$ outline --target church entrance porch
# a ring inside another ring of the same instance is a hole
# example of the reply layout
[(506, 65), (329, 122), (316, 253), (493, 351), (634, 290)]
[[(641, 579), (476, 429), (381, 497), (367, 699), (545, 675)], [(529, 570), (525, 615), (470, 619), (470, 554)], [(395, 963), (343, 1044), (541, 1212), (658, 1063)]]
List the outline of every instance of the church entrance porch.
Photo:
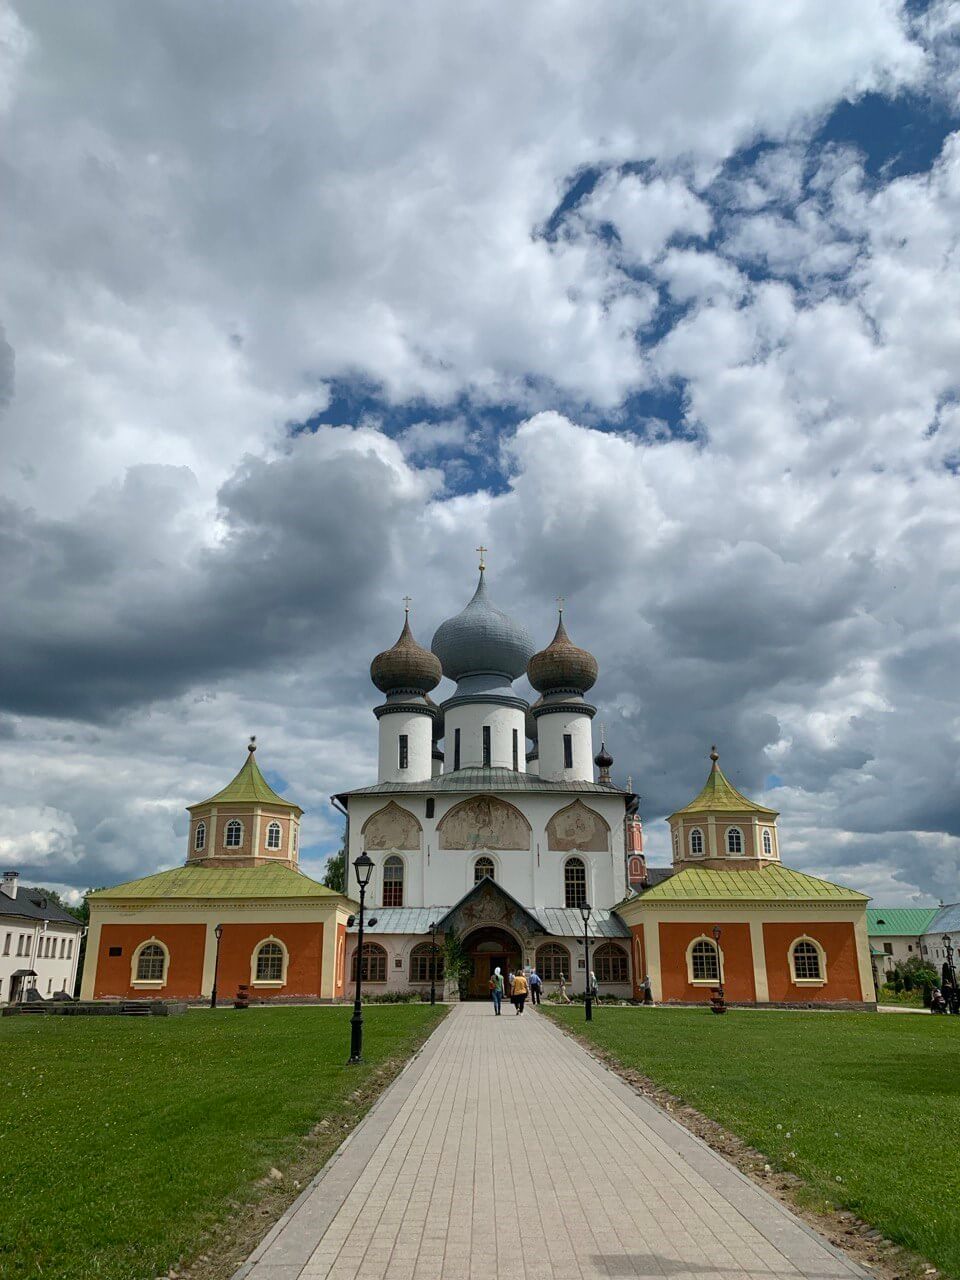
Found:
[(506, 976), (511, 970), (518, 971), (522, 962), (521, 944), (506, 930), (491, 925), (473, 930), (462, 938), (462, 945), (470, 960), (470, 969), (466, 987), (466, 998), (472, 1000), (490, 999), (489, 980), (495, 969), (500, 968), (506, 984)]

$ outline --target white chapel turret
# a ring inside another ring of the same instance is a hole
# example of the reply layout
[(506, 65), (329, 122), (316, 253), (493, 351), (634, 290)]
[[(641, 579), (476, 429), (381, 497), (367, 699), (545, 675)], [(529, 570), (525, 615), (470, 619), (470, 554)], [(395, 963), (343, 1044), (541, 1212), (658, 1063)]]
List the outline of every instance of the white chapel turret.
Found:
[(403, 630), (395, 645), (374, 658), (370, 670), (372, 682), (386, 695), (386, 701), (373, 710), (379, 722), (378, 782), (422, 782), (430, 779), (434, 770), (433, 750), (434, 724), (438, 717), (438, 709), (427, 695), (440, 681), (442, 674), (440, 663), (432, 653), (417, 644), (409, 627), (409, 599), (406, 600)]
[(591, 688), (597, 679), (598, 667), (593, 655), (571, 643), (564, 627), (561, 606), (556, 634), (547, 648), (531, 657), (528, 669), (528, 680), (542, 696), (530, 709), (538, 727), (539, 773), (542, 778), (559, 781), (593, 781), (593, 751), (591, 723), (597, 708), (584, 701), (583, 694)]
[(526, 764), (525, 714), (528, 704), (514, 692), (511, 682), (523, 674), (535, 646), (526, 629), (494, 605), (488, 595), (481, 547), (480, 578), (474, 597), (458, 615), (442, 623), (433, 637), (431, 649), (440, 660), (444, 675), (458, 683), (455, 692), (442, 705), (444, 720), (444, 773), (475, 767), (505, 768), (524, 773)]

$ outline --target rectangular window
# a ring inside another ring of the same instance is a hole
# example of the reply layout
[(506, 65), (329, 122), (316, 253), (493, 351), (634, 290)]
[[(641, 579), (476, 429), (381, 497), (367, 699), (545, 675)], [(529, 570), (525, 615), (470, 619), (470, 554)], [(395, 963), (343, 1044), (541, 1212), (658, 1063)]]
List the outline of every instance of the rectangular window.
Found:
[(10, 954), (12, 939), (12, 933), (6, 933), (3, 954), (6, 956)]
[(409, 754), (408, 735), (400, 734), (398, 742), (399, 769), (403, 770), (408, 768), (409, 762)]
[(453, 767), (455, 772), (460, 769), (461, 753), (461, 731), (459, 727), (454, 730), (454, 758)]
[(67, 959), (72, 959), (73, 943), (73, 938), (68, 939), (67, 954)]
[(116, 946), (112, 946), (108, 948), (108, 956), (113, 957), (118, 957), (122, 956), (122, 947)]
[(519, 735), (518, 731), (515, 727), (512, 732), (512, 766), (514, 771), (519, 771)]
[(60, 959), (65, 958), (66, 954), (66, 945), (67, 941), (66, 937), (61, 938), (60, 955)]
[(571, 734), (563, 734), (564, 769), (573, 769), (573, 743)]
[(884, 942), (883, 947), (884, 953), (888, 955), (893, 955), (893, 950), (892, 943)]
[(426, 818), (433, 818), (435, 813), (435, 799), (432, 797), (426, 799), (425, 814)]
[(23, 943), (24, 939), (22, 934), (18, 935), (17, 954), (18, 958), (23, 955)]
[(483, 767), (490, 767), (491, 763), (491, 727), (485, 724), (482, 728), (482, 763)]

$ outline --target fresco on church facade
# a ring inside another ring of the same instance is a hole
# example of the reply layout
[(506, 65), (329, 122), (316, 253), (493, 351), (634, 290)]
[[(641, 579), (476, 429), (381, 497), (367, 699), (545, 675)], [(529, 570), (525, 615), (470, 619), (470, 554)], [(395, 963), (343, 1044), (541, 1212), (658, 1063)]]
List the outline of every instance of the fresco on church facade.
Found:
[(375, 850), (395, 849), (418, 850), (420, 846), (421, 826), (414, 815), (394, 802), (390, 803), (370, 816), (362, 830), (365, 848)]
[(546, 830), (549, 849), (557, 851), (610, 851), (610, 828), (601, 815), (578, 800), (554, 814), (547, 824)]
[(439, 847), (443, 849), (464, 849), (529, 850), (531, 841), (531, 830), (525, 818), (517, 808), (495, 797), (478, 795), (462, 802), (447, 813), (438, 825)]

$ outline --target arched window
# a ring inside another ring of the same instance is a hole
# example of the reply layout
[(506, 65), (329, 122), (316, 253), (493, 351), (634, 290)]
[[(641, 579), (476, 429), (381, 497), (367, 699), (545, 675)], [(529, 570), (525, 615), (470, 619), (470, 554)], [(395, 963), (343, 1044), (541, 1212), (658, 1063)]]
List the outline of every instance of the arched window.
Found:
[(410, 953), (410, 981), (414, 983), (426, 983), (431, 981), (431, 972), (435, 963), (436, 967), (435, 980), (442, 981), (444, 977), (444, 955), (442, 947), (438, 946), (434, 957), (434, 949), (431, 942), (427, 942), (416, 945)]
[(674, 856), (679, 857), (680, 846), (679, 835), (678, 831), (674, 830), (672, 840)]
[(586, 879), (586, 869), (583, 860), (579, 858), (569, 858), (565, 864), (564, 871), (565, 906), (569, 908), (578, 908), (587, 902)]
[(825, 954), (822, 948), (815, 940), (808, 938), (800, 938), (793, 942), (790, 949), (790, 960), (793, 982), (797, 984), (823, 984), (826, 980)]
[(768, 856), (772, 856), (773, 851), (772, 838), (771, 832), (767, 829), (764, 829), (762, 836), (762, 846), (764, 855)]
[(382, 903), (383, 907), (403, 907), (403, 899), (404, 865), (400, 857), (394, 855), (387, 858), (384, 863), (383, 874), (383, 890)]
[[(383, 947), (375, 943), (365, 943), (363, 947), (363, 962), (361, 970), (362, 981), (373, 983), (386, 983), (387, 953)], [(355, 948), (352, 960), (352, 980), (356, 982), (358, 954)]]
[(164, 982), (167, 959), (167, 952), (163, 945), (156, 941), (147, 943), (141, 947), (137, 956), (135, 974), (135, 982)]
[(741, 830), (736, 827), (731, 827), (727, 829), (727, 850), (729, 854), (739, 854), (743, 852), (743, 838)]
[(267, 829), (266, 842), (267, 849), (274, 850), (281, 849), (282, 829), (279, 822), (274, 821), (270, 823)]
[(242, 837), (243, 831), (241, 821), (234, 819), (226, 823), (224, 838), (224, 845), (228, 848), (240, 848), (242, 841)]
[(206, 827), (205, 822), (201, 820), (197, 824), (195, 831), (194, 846), (195, 850), (201, 850), (205, 847), (206, 833)]
[(265, 941), (257, 948), (254, 975), (254, 982), (282, 982), (284, 975), (284, 949), (280, 943), (275, 941)]
[(474, 884), (478, 883), (482, 880), (488, 878), (495, 881), (495, 865), (492, 859), (483, 855), (475, 860), (474, 867)]
[(692, 982), (719, 982), (720, 972), (718, 954), (716, 946), (713, 942), (701, 937), (693, 943), (690, 952), (690, 973)]
[(701, 828), (694, 828), (690, 834), (690, 851), (692, 856), (702, 856), (704, 851), (703, 834)]
[(562, 976), (569, 979), (571, 975), (571, 964), (569, 952), (562, 945), (551, 943), (540, 947), (536, 953), (536, 970), (543, 981), (559, 981)]
[(598, 982), (617, 983), (626, 983), (628, 979), (628, 960), (625, 951), (614, 943), (605, 943), (596, 948), (593, 958), (593, 967)]

